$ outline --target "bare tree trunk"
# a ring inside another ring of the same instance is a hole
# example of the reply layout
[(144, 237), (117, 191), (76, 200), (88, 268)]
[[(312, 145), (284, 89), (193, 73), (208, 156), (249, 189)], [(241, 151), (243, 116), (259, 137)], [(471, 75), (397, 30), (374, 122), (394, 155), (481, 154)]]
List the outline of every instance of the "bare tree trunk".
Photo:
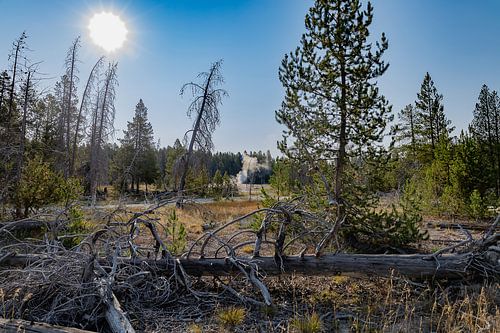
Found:
[(28, 333), (92, 333), (94, 332), (79, 329), (75, 328), (65, 327), (43, 323), (39, 323), (35, 322), (16, 319), (8, 319), (0, 318), (0, 328), (1, 332), (8, 333), (17, 333), (21, 332)]
[[(474, 255), (469, 253), (465, 254), (445, 254), (435, 257), (431, 255), (418, 254), (410, 255), (357, 254), (326, 254), (319, 257), (312, 255), (284, 257), (281, 265), (277, 265), (274, 257), (259, 257), (254, 261), (260, 272), (265, 272), (265, 276), (291, 275), (296, 274), (306, 276), (333, 276), (338, 275), (361, 276), (389, 276), (397, 274), (416, 279), (460, 279), (474, 274), (474, 267), (470, 263)], [(181, 264), (183, 269), (187, 274), (195, 276), (229, 276), (241, 274), (241, 269), (225, 258), (211, 258), (195, 259), (177, 258), (177, 262)], [(147, 267), (157, 273), (172, 273), (175, 268), (174, 263), (170, 260), (166, 260), (118, 258), (118, 265), (132, 265), (140, 267)], [(12, 255), (4, 258), (0, 264), (4, 266), (26, 266), (43, 258), (41, 256), (31, 255)], [(108, 258), (98, 258), (100, 265), (110, 265)], [(251, 258), (236, 258), (239, 260), (248, 260)]]
[(71, 173), (72, 166), (71, 165), (71, 117), (71, 104), (73, 92), (74, 80), (74, 73), (76, 57), (76, 53), (78, 45), (79, 38), (77, 38), (72, 46), (71, 54), (69, 80), (69, 89), (66, 106), (66, 134), (65, 139), (66, 153), (64, 173), (66, 179)]
[(102, 62), (104, 58), (102, 56), (96, 63), (92, 69), (86, 84), (79, 110), (73, 141), (72, 153), (70, 165), (70, 175), (74, 176), (75, 170), (75, 163), (77, 146), (78, 136), (80, 130), (80, 126), (82, 122), (83, 111), (86, 101), (89, 97), (91, 83), (94, 77), (96, 70)]
[(4, 101), (5, 87), (6, 89), (5, 84), (5, 83), (2, 79), (2, 85), (0, 91), (0, 110), (2, 109), (3, 101)]
[(23, 109), (23, 113), (21, 125), (20, 141), (20, 145), (18, 155), (17, 174), (16, 179), (19, 180), (21, 176), (23, 166), (24, 158), (24, 153), (26, 141), (27, 112), (29, 99), (29, 95), (30, 81), (32, 73), (31, 71), (28, 71), (25, 91), (24, 98)]
[[(24, 154), (26, 142), (26, 130), (27, 114), (29, 95), (30, 81), (32, 72), (30, 69), (27, 74), (27, 78), (24, 97), (23, 109), (23, 113), (21, 125), (20, 140), (19, 146), (17, 163), (16, 172), (16, 182), (20, 182), (24, 163)], [(16, 202), (17, 207), (16, 208), (16, 214), (19, 218), (21, 216), (20, 211), (19, 202)], [(28, 215), (27, 207), (24, 212), (24, 216)]]
[(207, 80), (205, 87), (202, 104), (197, 116), (196, 122), (193, 131), (191, 138), (189, 147), (184, 160), (184, 166), (181, 177), (178, 190), (179, 196), (182, 198), (189, 166), (189, 164), (193, 150), (194, 144), (200, 127), (200, 123), (205, 109), (206, 101), (208, 93), (208, 90), (213, 73), (214, 69), (213, 68)]
[(94, 137), (93, 144), (91, 148), (90, 183), (90, 188), (92, 200), (92, 205), (94, 206), (96, 202), (98, 175), (99, 162), (101, 157), (100, 152), (104, 143), (104, 139), (106, 135), (105, 131), (108, 129), (109, 123), (113, 117), (113, 115), (109, 114), (113, 112), (113, 106), (108, 103), (113, 103), (114, 87), (113, 88), (116, 72), (116, 64), (110, 64), (106, 74), (104, 89), (103, 88), (102, 102), (99, 108), (99, 102), (97, 105), (95, 124), (97, 126), (94, 131)]
[(25, 38), (24, 31), (23, 33), (19, 39), (15, 42), (15, 50), (14, 61), (12, 78), (11, 87), (9, 94), (8, 115), (9, 123), (7, 127), (9, 128), (11, 127), (10, 120), (12, 115), (13, 109), (14, 98), (15, 90), (16, 77), (17, 73), (18, 60), (20, 53), (22, 45), (23, 39)]
[(97, 141), (97, 128), (99, 113), (99, 105), (100, 97), (98, 92), (97, 100), (96, 98), (96, 103), (92, 119), (91, 138), (90, 146), (89, 181), (89, 188), (91, 199), (92, 205), (95, 205), (96, 199), (96, 190), (97, 166)]
[[(344, 59), (340, 59), (341, 77), (341, 91), (340, 114), (340, 123), (339, 146), (337, 157), (335, 175), (335, 188), (334, 199), (338, 205), (339, 211), (337, 215), (339, 216), (343, 213), (341, 211), (343, 206), (339, 204), (341, 204), (343, 181), (343, 176), (347, 142), (346, 133), (347, 120), (346, 79), (346, 73)], [(343, 53), (342, 49), (339, 53), (342, 55)]]

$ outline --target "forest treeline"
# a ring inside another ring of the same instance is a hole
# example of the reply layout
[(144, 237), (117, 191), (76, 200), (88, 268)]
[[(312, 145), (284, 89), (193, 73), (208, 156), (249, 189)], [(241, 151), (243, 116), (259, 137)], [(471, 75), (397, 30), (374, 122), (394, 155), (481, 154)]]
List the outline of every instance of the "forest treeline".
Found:
[[(357, 167), (351, 169), (350, 182), (355, 183), (368, 192), (377, 195), (396, 194), (399, 200), (411, 200), (417, 210), (427, 215), (454, 217), (470, 217), (478, 219), (493, 215), (499, 203), (500, 165), (500, 100), (497, 92), (484, 85), (480, 88), (478, 99), (472, 112), (473, 116), (472, 122), (456, 136), (451, 135), (455, 128), (447, 116), (442, 94), (440, 94), (430, 74), (426, 73), (421, 84), (420, 90), (416, 92), (416, 99), (397, 112), (391, 126), (387, 126), (391, 140), (390, 145), (376, 151), (367, 151), (353, 160)], [(312, 175), (310, 168), (299, 162), (287, 159), (278, 159), (269, 182), (283, 194), (302, 192), (306, 184), (312, 185), (319, 182)]]
[[(18, 217), (26, 216), (43, 206), (67, 201), (84, 195), (94, 202), (102, 196), (104, 186), (113, 185), (118, 192), (131, 193), (148, 190), (148, 186), (153, 184), (156, 191), (177, 190), (184, 166), (180, 163), (188, 149), (178, 138), (172, 146), (160, 147), (159, 142), (155, 142), (153, 128), (148, 119), (148, 110), (141, 98), (135, 107), (134, 115), (118, 140), (114, 143), (115, 92), (117, 85), (117, 64), (109, 62), (103, 57), (96, 62), (89, 73), (80, 73), (79, 63), (80, 38), (76, 38), (61, 61), (65, 67), (64, 72), (53, 87), (45, 87), (44, 76), (38, 72), (39, 63), (32, 59), (35, 55), (29, 50), (27, 34), (23, 32), (13, 43), (11, 52), (8, 56), (9, 67), (0, 73), (0, 182), (4, 185), (0, 190), (0, 198), (4, 212), (13, 206)], [(242, 153), (216, 152), (196, 148), (190, 162), (192, 166), (187, 173), (187, 190), (199, 195), (227, 196), (236, 192), (235, 177), (242, 170), (243, 157)], [(243, 153), (260, 161), (273, 160), (269, 153), (259, 152)], [(268, 173), (256, 178), (265, 183), (269, 177)], [(83, 91), (78, 90), (80, 78), (84, 79)]]
[[(278, 144), (284, 156), (276, 159), (268, 152), (212, 153), (210, 149), (194, 149), (185, 177), (186, 190), (199, 195), (227, 196), (236, 192), (235, 182), (271, 183), (279, 197), (325, 189), (324, 195), (317, 195), (315, 200), (335, 202), (359, 191), (376, 196), (382, 193), (397, 193), (401, 200), (412, 203), (413, 209), (430, 214), (482, 218), (488, 214), (487, 206), (497, 207), (500, 191), (500, 100), (497, 92), (485, 85), (481, 87), (471, 124), (457, 136), (453, 136), (454, 126), (447, 117), (443, 99), (429, 73), (425, 74), (420, 88), (411, 102), (394, 116), (388, 102), (374, 90), (365, 90), (365, 98), (354, 102), (372, 104), (357, 119), (358, 123), (334, 123), (330, 128), (304, 117), (303, 109), (297, 108), (294, 83), (302, 80), (316, 90), (323, 83), (293, 69), (297, 54), (285, 58), (280, 71), (280, 80), (289, 91), (282, 108), (277, 113), (277, 121), (294, 130), (287, 135), (296, 139), (292, 147), (284, 140)], [(114, 135), (115, 93), (118, 85), (117, 64), (100, 57), (88, 74), (79, 71), (80, 38), (76, 38), (61, 61), (66, 69), (54, 86), (47, 89), (38, 70), (39, 64), (28, 47), (29, 37), (23, 32), (13, 43), (8, 67), (0, 74), (0, 174), (2, 186), (0, 196), (4, 212), (13, 206), (18, 217), (26, 216), (44, 205), (69, 201), (74, 197), (88, 196), (94, 203), (102, 193), (102, 187), (112, 185), (120, 193), (137, 193), (142, 189), (160, 191), (176, 191), (187, 167), (182, 162), (188, 151), (188, 140), (177, 140), (170, 146), (162, 147), (154, 139), (153, 127), (148, 118), (148, 109), (142, 98), (137, 102), (133, 116), (117, 142), (113, 142)], [(342, 137), (333, 135), (338, 130), (353, 136), (336, 146), (330, 143)], [(387, 67), (380, 59), (372, 59), (372, 64), (380, 76)], [(254, 160), (249, 174), (239, 175), (244, 168), (246, 157)], [(391, 136), (390, 146), (371, 145), (385, 136)], [(302, 57), (312, 53), (311, 45), (304, 44)], [(384, 36), (380, 44), (379, 58), (387, 46)], [(342, 187), (349, 187), (348, 195), (342, 197)], [(371, 109), (376, 104), (382, 112), (376, 113)], [(335, 167), (342, 160), (348, 161), (341, 168)]]

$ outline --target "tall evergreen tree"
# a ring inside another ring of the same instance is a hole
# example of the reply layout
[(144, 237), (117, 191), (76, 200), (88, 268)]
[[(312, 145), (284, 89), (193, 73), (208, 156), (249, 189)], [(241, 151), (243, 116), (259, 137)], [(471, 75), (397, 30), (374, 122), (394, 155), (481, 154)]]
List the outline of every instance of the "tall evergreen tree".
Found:
[(416, 153), (418, 138), (418, 131), (416, 119), (416, 111), (412, 104), (408, 104), (398, 114), (399, 123), (392, 128), (393, 135), (393, 139), (395, 142), (399, 142), (405, 145), (409, 145), (412, 156), (414, 158)]
[(451, 121), (446, 118), (444, 111), (444, 107), (442, 103), (443, 96), (439, 94), (429, 73), (427, 72), (421, 85), (420, 91), (417, 95), (417, 99), (415, 103), (417, 111), (415, 121), (416, 119), (416, 128), (424, 143), (426, 144), (430, 144), (433, 153), (440, 140), (448, 138), (449, 134), (453, 131), (454, 127), (451, 126)]
[(146, 185), (153, 183), (156, 178), (158, 169), (153, 130), (152, 126), (148, 119), (147, 113), (148, 109), (144, 104), (141, 98), (135, 108), (135, 113), (132, 121), (127, 123), (127, 130), (124, 131), (124, 137), (120, 141), (122, 145), (121, 150), (121, 156), (120, 167), (126, 175), (130, 176), (132, 187), (135, 183), (138, 192), (139, 184), (143, 181)]
[[(277, 121), (286, 126), (285, 139), (278, 147), (290, 158), (302, 160), (310, 163), (311, 167), (317, 169), (318, 161), (328, 161), (323, 164), (329, 169), (325, 171), (333, 180), (334, 194), (329, 191), (330, 184), (323, 181), (332, 202), (340, 202), (346, 189), (346, 167), (350, 161), (349, 156), (359, 156), (381, 138), (387, 122), (390, 118), (390, 108), (385, 98), (380, 93), (375, 80), (386, 71), (388, 65), (381, 59), (389, 44), (384, 33), (374, 46), (368, 39), (370, 26), (373, 18), (373, 8), (370, 2), (364, 10), (359, 0), (317, 0), (307, 15), (305, 21), (306, 32), (302, 37), (300, 47), (283, 59), (279, 72), (279, 76), (287, 94), (281, 108), (276, 114)], [(293, 146), (287, 145), (287, 137), (294, 138)], [(336, 162), (332, 168), (331, 161)]]
[(500, 192), (500, 101), (496, 92), (494, 91), (490, 91), (487, 85), (483, 85), (479, 94), (478, 101), (475, 106), (474, 113), (474, 117), (471, 126), (471, 131), (475, 139), (479, 141), (481, 145), (485, 147), (489, 157), (490, 162), (494, 171), (494, 178), (496, 181), (496, 195), (499, 196)]

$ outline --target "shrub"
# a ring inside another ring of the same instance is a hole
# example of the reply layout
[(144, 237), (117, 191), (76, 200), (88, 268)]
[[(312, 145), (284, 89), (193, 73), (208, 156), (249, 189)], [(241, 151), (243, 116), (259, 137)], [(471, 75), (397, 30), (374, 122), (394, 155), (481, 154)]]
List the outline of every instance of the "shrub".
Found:
[(469, 213), (471, 217), (477, 220), (478, 219), (484, 218), (486, 210), (486, 208), (484, 204), (481, 196), (478, 190), (476, 189), (471, 192), (470, 199), (469, 209)]
[(231, 328), (241, 324), (244, 321), (246, 313), (245, 309), (240, 307), (228, 307), (230, 308), (220, 309), (218, 312), (218, 317), (220, 324), (224, 327), (226, 327)]
[(37, 210), (44, 206), (53, 204), (62, 203), (67, 206), (81, 194), (82, 189), (78, 180), (72, 178), (65, 180), (62, 175), (53, 171), (48, 163), (43, 161), (39, 158), (35, 158), (28, 161), (24, 169), (18, 186), (15, 193), (14, 200), (15, 207), (22, 207), (24, 211), (23, 216), (28, 216), (30, 210)]
[(175, 209), (172, 209), (168, 217), (167, 226), (167, 232), (169, 236), (170, 242), (167, 246), (169, 252), (175, 255), (179, 255), (183, 253), (185, 249), (187, 242), (187, 234), (184, 226), (178, 219)]

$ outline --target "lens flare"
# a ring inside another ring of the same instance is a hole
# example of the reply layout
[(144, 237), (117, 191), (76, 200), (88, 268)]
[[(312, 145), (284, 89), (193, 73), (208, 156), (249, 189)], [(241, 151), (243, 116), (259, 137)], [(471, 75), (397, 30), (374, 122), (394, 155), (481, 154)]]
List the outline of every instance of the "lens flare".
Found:
[(110, 12), (101, 12), (94, 15), (90, 20), (88, 27), (92, 41), (98, 46), (102, 48), (107, 52), (112, 52), (122, 47), (127, 38), (128, 30), (123, 20), (118, 16)]

